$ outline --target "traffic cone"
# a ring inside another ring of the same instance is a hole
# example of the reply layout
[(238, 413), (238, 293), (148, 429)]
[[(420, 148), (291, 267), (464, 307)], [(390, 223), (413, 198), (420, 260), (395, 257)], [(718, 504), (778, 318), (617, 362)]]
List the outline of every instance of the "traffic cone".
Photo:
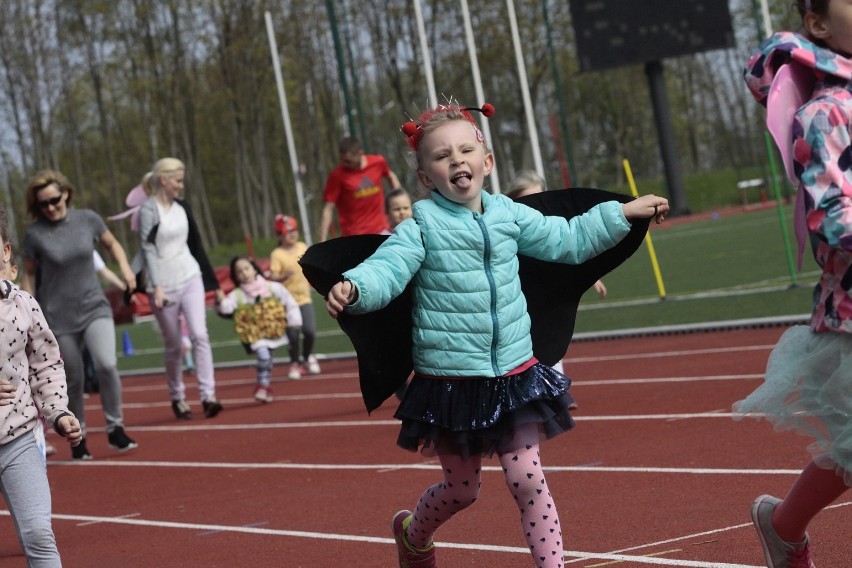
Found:
[(123, 354), (126, 356), (131, 356), (135, 353), (128, 331), (123, 331)]

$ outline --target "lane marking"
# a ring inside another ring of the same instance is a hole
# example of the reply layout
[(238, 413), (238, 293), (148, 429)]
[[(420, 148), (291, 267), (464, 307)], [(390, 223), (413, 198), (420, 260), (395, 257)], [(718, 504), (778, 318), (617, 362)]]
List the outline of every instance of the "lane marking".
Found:
[(731, 346), (712, 348), (682, 350), (658, 352), (649, 352), (629, 354), (623, 354), (600, 356), (575, 357), (569, 356), (565, 360), (570, 363), (612, 361), (643, 358), (678, 357), (690, 357), (696, 355), (738, 352), (765, 351), (769, 351), (774, 348), (775, 344), (769, 345), (737, 346)]
[[(410, 470), (442, 470), (439, 463), (430, 462), (409, 464), (345, 464), (273, 463), (251, 463), (180, 461), (131, 461), (122, 459), (113, 461), (100, 460), (86, 461), (48, 461), (49, 466), (79, 467), (96, 468), (185, 468), (208, 469), (273, 470), (360, 471), (392, 472)], [(800, 475), (801, 469), (688, 468), (669, 467), (621, 466), (577, 465), (573, 466), (544, 466), (543, 471), (554, 473), (579, 472), (612, 473), (709, 475)], [(483, 466), (482, 471), (489, 472), (504, 473), (500, 466)]]
[[(223, 532), (327, 540), (378, 544), (395, 545), (395, 541), (391, 538), (326, 533), (263, 528), (248, 526), (237, 526), (185, 523), (112, 517), (101, 517), (81, 515), (53, 514), (52, 518), (56, 520), (102, 523), (160, 528), (168, 528), (219, 533)], [(644, 564), (691, 567), (696, 568), (760, 568), (752, 565), (656, 558), (648, 556), (634, 556), (619, 554), (570, 551), (564, 551), (564, 556), (588, 559), (614, 560)], [(462, 543), (436, 542), (439, 548), (520, 554), (528, 557), (530, 551), (525, 547), (516, 547)], [(0, 515), (9, 516), (9, 511), (0, 510)]]

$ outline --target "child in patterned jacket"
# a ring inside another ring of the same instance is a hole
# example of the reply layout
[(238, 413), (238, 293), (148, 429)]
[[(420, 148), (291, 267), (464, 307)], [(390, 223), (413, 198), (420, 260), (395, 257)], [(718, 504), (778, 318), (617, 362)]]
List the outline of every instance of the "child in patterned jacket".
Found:
[(793, 326), (784, 333), (769, 356), (764, 382), (754, 392), (734, 405), (735, 419), (752, 414), (769, 420), (777, 430), (794, 430), (814, 440), (807, 448), (813, 456), (783, 500), (765, 494), (752, 503), (752, 517), (769, 567), (812, 567), (807, 528), (813, 518), (852, 486), (852, 383), (852, 253), (852, 173), (850, 131), (852, 117), (852, 4), (846, 0), (797, 0), (797, 6), (803, 20), (803, 33), (779, 32), (763, 42), (748, 63), (745, 74), (746, 83), (757, 100), (768, 107), (767, 123), (781, 150), (788, 173), (797, 186), (796, 231), (801, 251), (809, 241), (817, 262), (823, 270), (815, 291), (810, 325)]
[(260, 269), (248, 256), (235, 256), (230, 263), (230, 276), (235, 287), (217, 306), (218, 313), (223, 316), (233, 316), (236, 331), (247, 351), (255, 353), (257, 360), (257, 381), (253, 397), (259, 402), (266, 403), (272, 402), (273, 398), (270, 386), (271, 372), (273, 365), (272, 352), (275, 348), (288, 344), (287, 330), (300, 328), (302, 324), (302, 316), (298, 305), (290, 292), (280, 283), (267, 281), (260, 273)]
[[(0, 484), (29, 566), (61, 566), (60, 558), (51, 524), (51, 496), (43, 454), (37, 445), (36, 434), (41, 428), (41, 417), (74, 447), (81, 443), (82, 433), (79, 422), (67, 408), (68, 400), (64, 369), (56, 341), (36, 300), (7, 280), (0, 280), (0, 332), (3, 342), (10, 347), (3, 350), (3, 360), (0, 366)], [(11, 256), (6, 210), (0, 203), (0, 243), (4, 273)]]

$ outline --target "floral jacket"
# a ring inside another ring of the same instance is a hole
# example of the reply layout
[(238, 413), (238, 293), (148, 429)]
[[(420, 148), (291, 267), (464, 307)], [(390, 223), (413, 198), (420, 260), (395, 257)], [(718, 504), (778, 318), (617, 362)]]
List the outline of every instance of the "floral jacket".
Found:
[(809, 100), (795, 112), (791, 140), (795, 174), (799, 181), (798, 191), (803, 193), (806, 223), (815, 257), (823, 271), (815, 290), (811, 326), (815, 332), (838, 331), (852, 333), (852, 196), (852, 137), (849, 132), (852, 121), (852, 60), (815, 44), (803, 36), (789, 32), (779, 32), (765, 40), (748, 62), (744, 75), (748, 87), (758, 101), (765, 106), (773, 79), (784, 64), (791, 63), (807, 71), (806, 75), (813, 79), (813, 92)]

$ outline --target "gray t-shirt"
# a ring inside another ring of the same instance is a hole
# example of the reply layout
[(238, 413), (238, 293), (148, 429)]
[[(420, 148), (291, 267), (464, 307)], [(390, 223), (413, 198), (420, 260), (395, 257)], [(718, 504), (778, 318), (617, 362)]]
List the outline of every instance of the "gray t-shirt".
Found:
[(96, 243), (108, 229), (102, 218), (92, 210), (68, 209), (66, 218), (54, 223), (41, 218), (30, 225), (25, 234), (23, 245), (23, 256), (36, 261), (36, 297), (52, 330), (56, 335), (81, 332), (95, 319), (113, 317), (111, 308), (98, 280), (94, 266), (93, 255)]

